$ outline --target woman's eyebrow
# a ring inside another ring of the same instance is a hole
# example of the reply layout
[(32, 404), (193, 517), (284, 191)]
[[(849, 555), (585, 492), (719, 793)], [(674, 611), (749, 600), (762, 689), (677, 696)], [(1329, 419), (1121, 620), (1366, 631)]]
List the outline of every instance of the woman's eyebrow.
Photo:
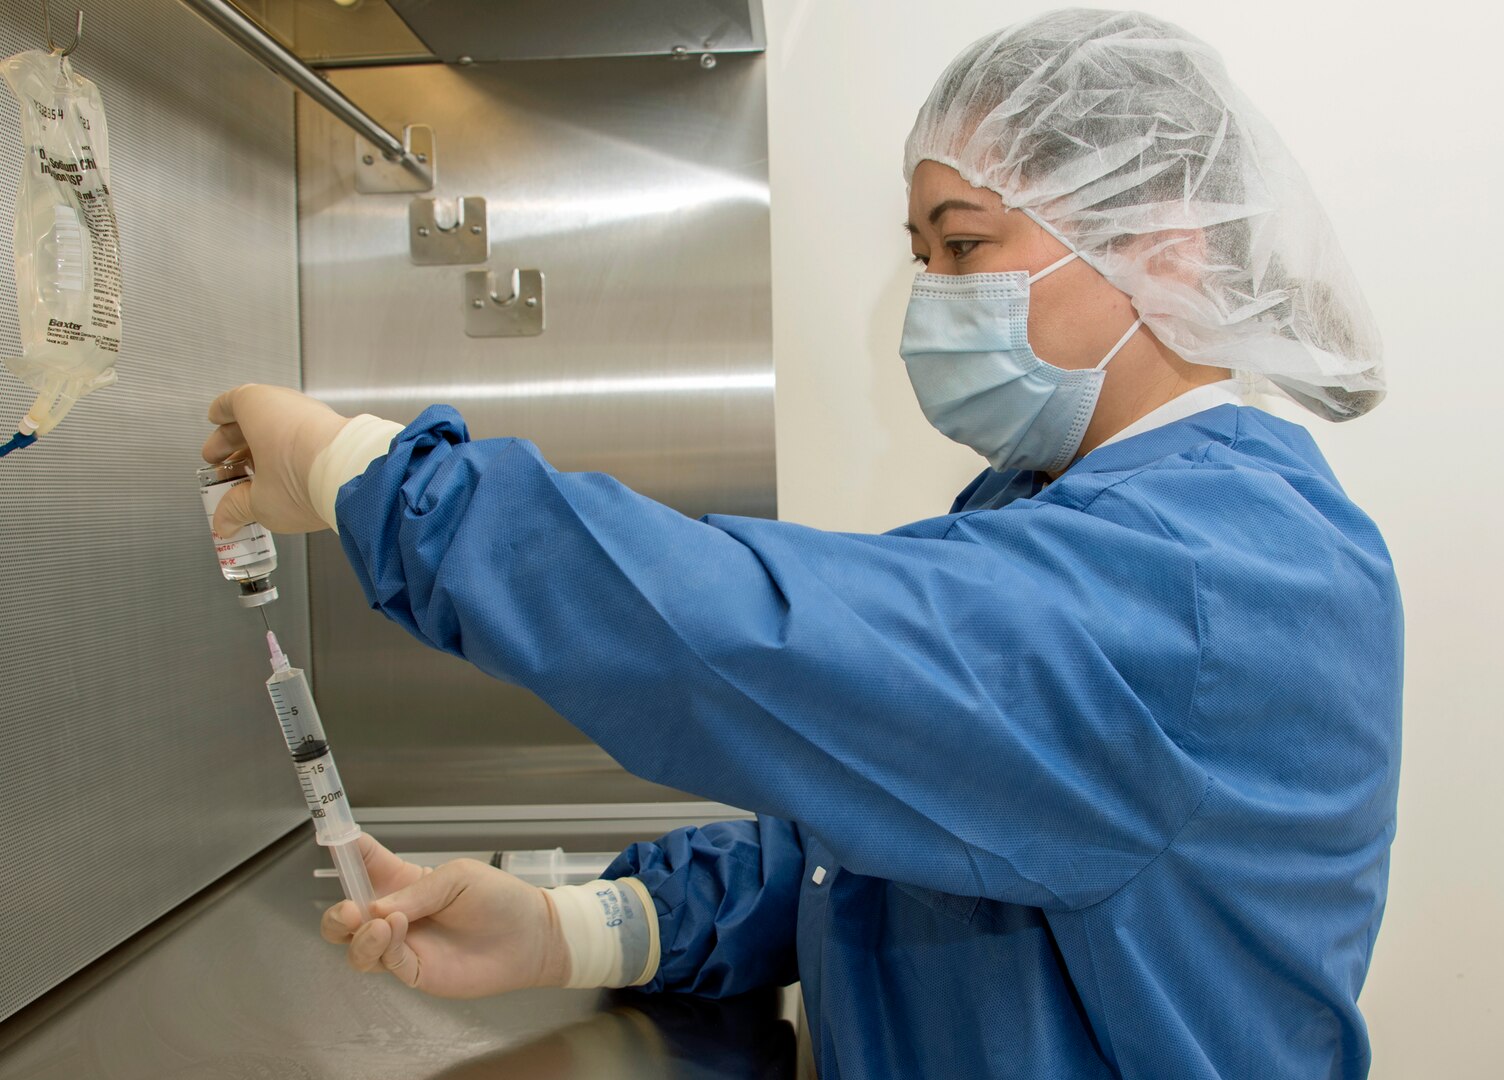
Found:
[(928, 218), (931, 225), (936, 224), (943, 215), (953, 210), (963, 210), (981, 212), (985, 212), (987, 207), (960, 199), (947, 199), (936, 206), (930, 211)]
[[(977, 204), (960, 199), (948, 199), (938, 204), (930, 211), (928, 218), (931, 225), (936, 224), (943, 215), (953, 210), (961, 210), (977, 212), (985, 212), (987, 208)], [(918, 231), (917, 227), (911, 221), (905, 221), (902, 226), (909, 234), (916, 235)]]

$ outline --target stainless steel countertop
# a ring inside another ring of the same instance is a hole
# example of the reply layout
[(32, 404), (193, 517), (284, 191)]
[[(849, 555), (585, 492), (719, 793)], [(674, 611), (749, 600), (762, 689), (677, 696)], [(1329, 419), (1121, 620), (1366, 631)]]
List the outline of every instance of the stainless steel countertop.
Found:
[[(477, 1080), (490, 1077), (529, 1078), (792, 1078), (796, 1075), (795, 988), (717, 1002), (677, 995), (539, 989), (478, 1001), (443, 1001), (410, 991), (386, 975), (360, 975), (347, 967), (342, 949), (323, 943), (317, 932), (319, 913), (340, 896), (337, 881), (312, 877), (327, 858), (302, 828), (267, 852), (244, 876), (182, 917), (170, 931), (0, 1053), (0, 1080)], [(24, 1012), (0, 1027), (0, 1046), (8, 1027), (36, 1022)]]

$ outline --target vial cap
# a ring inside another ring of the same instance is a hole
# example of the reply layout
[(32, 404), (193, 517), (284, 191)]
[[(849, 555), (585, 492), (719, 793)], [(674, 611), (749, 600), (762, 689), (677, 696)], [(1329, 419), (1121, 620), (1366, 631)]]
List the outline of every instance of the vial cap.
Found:
[(249, 608), (261, 606), (278, 599), (279, 594), (277, 589), (270, 581), (268, 577), (262, 577), (238, 582), (240, 588), (239, 603), (243, 606)]

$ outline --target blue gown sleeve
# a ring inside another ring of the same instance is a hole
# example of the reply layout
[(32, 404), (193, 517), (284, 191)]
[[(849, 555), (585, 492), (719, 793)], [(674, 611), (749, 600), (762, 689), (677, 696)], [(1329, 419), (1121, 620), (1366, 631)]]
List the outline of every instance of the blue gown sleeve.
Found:
[(798, 977), (795, 947), (797, 910), (804, 857), (796, 826), (778, 819), (761, 817), (754, 821), (731, 821), (677, 830), (654, 842), (633, 844), (606, 870), (605, 878), (632, 876), (643, 882), (653, 896), (659, 917), (661, 959), (657, 976), (641, 989), (681, 991), (712, 997), (729, 997), (761, 987), (792, 984)]
[(924, 523), (881, 536), (829, 533), (779, 521), (716, 516), (694, 521), (599, 474), (558, 472), (527, 442), (507, 438), (470, 442), (458, 413), (438, 405), (422, 415), (337, 498), (341, 542), (370, 603), (429, 645), (462, 657), (494, 676), (530, 688), (634, 774), (800, 825), (853, 872), (940, 891), (1060, 910), (1078, 909), (1111, 896), (1169, 845), (1207, 793), (1207, 775), (1156, 719), (1181, 720), (1191, 705), (1201, 650), (1194, 561), (1172, 536), (1037, 501)]

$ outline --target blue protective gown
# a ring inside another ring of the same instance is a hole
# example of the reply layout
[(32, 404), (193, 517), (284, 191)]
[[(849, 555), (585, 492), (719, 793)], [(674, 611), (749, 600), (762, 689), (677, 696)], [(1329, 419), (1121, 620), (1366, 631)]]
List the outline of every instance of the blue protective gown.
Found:
[(763, 815), (675, 833), (625, 851), (608, 873), (641, 877), (656, 898), (664, 960), (651, 988), (722, 995), (801, 978), (822, 1078), (1357, 1078), (1368, 1073), (1369, 1042), (1356, 1004), (1384, 904), (1399, 760), (1402, 619), (1393, 567), (1375, 525), (1346, 497), (1305, 431), (1255, 409), (1223, 406), (1096, 450), (1046, 488), (1032, 475), (984, 473), (948, 514), (879, 535), (836, 534), (770, 520), (714, 516), (692, 521), (602, 475), (559, 473), (523, 440), (468, 441), (460, 416), (444, 406), (425, 411), (337, 500), (342, 543), (371, 603), (424, 641), (534, 691), (636, 774)]

